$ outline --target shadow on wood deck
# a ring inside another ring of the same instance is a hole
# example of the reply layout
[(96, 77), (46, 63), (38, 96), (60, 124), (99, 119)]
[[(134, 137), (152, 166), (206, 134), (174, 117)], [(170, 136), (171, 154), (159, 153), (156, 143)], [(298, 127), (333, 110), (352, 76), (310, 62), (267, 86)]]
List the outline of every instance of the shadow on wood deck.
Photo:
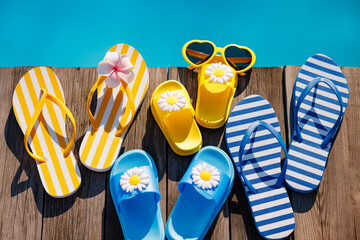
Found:
[[(79, 164), (82, 178), (82, 187), (73, 195), (64, 199), (55, 199), (48, 196), (43, 189), (34, 161), (27, 153), (23, 144), (23, 135), (16, 121), (12, 108), (12, 95), (18, 81), (31, 67), (15, 67), (13, 68), (0, 68), (1, 96), (1, 108), (3, 113), (0, 117), (1, 126), (0, 133), (4, 138), (0, 146), (1, 178), (0, 183), (0, 239), (123, 239), (121, 229), (110, 194), (108, 184), (109, 173), (96, 173)], [(301, 194), (289, 191), (295, 215), (296, 225), (294, 233), (288, 239), (359, 239), (360, 219), (360, 161), (358, 161), (360, 148), (360, 131), (357, 125), (360, 121), (360, 74), (360, 68), (344, 67), (343, 71), (349, 83), (350, 91), (350, 102), (341, 127), (330, 155), (324, 176), (319, 189), (309, 194)], [(194, 105), (196, 101), (197, 83), (197, 74), (185, 68), (170, 67), (170, 68), (150, 68), (150, 86), (143, 103), (122, 145), (121, 153), (133, 149), (142, 149), (148, 152), (156, 162), (159, 176), (159, 186), (162, 197), (161, 206), (164, 223), (169, 215), (178, 197), (177, 184), (186, 170), (193, 156), (183, 157), (177, 155), (172, 151), (152, 116), (149, 106), (151, 94), (157, 85), (169, 79), (181, 81), (187, 89)], [(291, 98), (294, 81), (300, 66), (287, 66), (286, 67), (254, 68), (250, 74), (240, 78), (233, 106), (246, 96), (258, 93), (270, 101), (279, 119), (282, 136), (289, 144), (292, 128)], [(236, 175), (233, 191), (207, 234), (206, 239), (261, 239), (255, 228), (249, 207), (238, 176)], [(87, 95), (97, 76), (96, 68), (55, 68), (65, 93), (66, 104), (74, 115), (78, 127), (74, 152), (77, 159), (82, 136), (90, 124), (85, 110)], [(203, 146), (210, 145), (217, 146), (227, 151), (224, 139), (224, 127), (214, 130), (200, 128), (203, 138)], [(92, 108), (96, 107), (93, 100)]]

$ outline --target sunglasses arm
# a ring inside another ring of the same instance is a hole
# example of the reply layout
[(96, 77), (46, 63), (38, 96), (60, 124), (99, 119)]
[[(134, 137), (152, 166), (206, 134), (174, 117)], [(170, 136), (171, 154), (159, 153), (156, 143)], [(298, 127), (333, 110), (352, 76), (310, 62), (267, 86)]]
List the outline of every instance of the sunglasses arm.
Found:
[(206, 54), (196, 51), (188, 49), (186, 49), (186, 54), (190, 56), (202, 59), (207, 57), (209, 55), (207, 54)]

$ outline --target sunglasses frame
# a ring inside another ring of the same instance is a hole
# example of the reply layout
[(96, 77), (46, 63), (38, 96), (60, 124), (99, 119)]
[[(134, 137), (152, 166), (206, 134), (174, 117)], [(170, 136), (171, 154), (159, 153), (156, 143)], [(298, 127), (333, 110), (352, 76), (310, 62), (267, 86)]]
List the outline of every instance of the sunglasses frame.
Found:
[[(256, 60), (256, 56), (254, 52), (249, 48), (244, 46), (240, 46), (235, 44), (230, 44), (224, 47), (225, 48), (216, 47), (216, 46), (213, 42), (206, 40), (192, 40), (188, 42), (183, 46), (182, 53), (184, 58), (191, 66), (187, 67), (192, 70), (197, 67), (199, 67), (210, 62), (216, 56), (218, 56), (217, 53), (221, 53), (221, 55), (226, 64), (233, 68), (234, 68), (235, 72), (241, 75), (242, 76), (246, 75), (245, 72), (251, 68), (254, 64)], [(199, 43), (208, 43), (212, 45), (214, 49), (214, 51), (210, 58), (204, 62), (200, 64), (195, 64), (190, 61), (187, 56), (186, 51), (187, 47), (194, 42)], [(251, 61), (249, 65), (245, 68), (241, 70), (236, 70), (228, 61), (225, 56), (225, 52), (227, 48), (232, 46), (236, 47), (238, 48), (247, 50), (251, 55)]]

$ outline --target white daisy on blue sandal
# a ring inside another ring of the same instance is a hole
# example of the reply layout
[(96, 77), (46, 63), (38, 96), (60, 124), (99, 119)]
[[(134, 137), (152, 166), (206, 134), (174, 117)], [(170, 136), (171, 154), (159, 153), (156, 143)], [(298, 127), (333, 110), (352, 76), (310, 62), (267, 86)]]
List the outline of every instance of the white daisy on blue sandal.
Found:
[(163, 111), (174, 112), (181, 110), (186, 104), (186, 99), (184, 95), (177, 90), (175, 91), (167, 91), (159, 95), (161, 96), (159, 100), (157, 102), (159, 106)]
[(128, 170), (122, 175), (120, 180), (120, 184), (123, 190), (129, 193), (132, 193), (137, 188), (140, 192), (145, 189), (149, 183), (149, 175), (141, 168), (140, 168), (135, 167)]
[(230, 80), (234, 76), (233, 69), (230, 67), (224, 64), (220, 63), (213, 63), (207, 67), (205, 71), (205, 72), (207, 76), (210, 76), (209, 81), (211, 82), (223, 84)]
[(204, 189), (210, 189), (215, 188), (218, 186), (220, 179), (220, 174), (218, 170), (213, 166), (207, 166), (206, 163), (202, 163), (204, 164), (199, 164), (194, 167), (193, 168), (191, 172), (192, 176), (192, 180), (195, 185), (200, 188)]

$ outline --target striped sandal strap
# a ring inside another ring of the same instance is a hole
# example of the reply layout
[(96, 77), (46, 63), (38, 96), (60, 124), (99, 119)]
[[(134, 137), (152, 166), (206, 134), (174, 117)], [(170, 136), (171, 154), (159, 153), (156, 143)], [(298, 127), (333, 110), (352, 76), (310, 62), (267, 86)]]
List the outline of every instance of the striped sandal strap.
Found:
[(300, 143), (304, 140), (303, 139), (300, 132), (300, 128), (298, 122), (298, 112), (302, 103), (307, 95), (311, 90), (313, 88), (321, 82), (327, 84), (330, 88), (335, 94), (338, 99), (340, 106), (340, 114), (338, 118), (326, 137), (324, 139), (322, 143), (321, 144), (321, 148), (325, 148), (327, 145), (331, 140), (340, 124), (341, 120), (343, 116), (343, 104), (341, 95), (339, 91), (335, 85), (332, 81), (326, 78), (317, 77), (310, 81), (309, 83), (305, 88), (298, 99), (296, 107), (294, 112), (294, 116), (296, 127), (296, 134), (297, 138)]
[(278, 178), (275, 185), (279, 189), (282, 185), (284, 180), (287, 167), (287, 161), (288, 155), (285, 144), (280, 135), (271, 125), (264, 121), (258, 120), (251, 124), (245, 133), (241, 142), (241, 144), (239, 150), (239, 160), (238, 164), (240, 168), (241, 174), (245, 182), (245, 183), (253, 194), (257, 193), (256, 189), (254, 188), (243, 172), (242, 156), (244, 155), (245, 147), (250, 138), (252, 134), (257, 128), (257, 127), (261, 126), (269, 130), (271, 134), (275, 136), (275, 137), (281, 145), (281, 146), (284, 150), (285, 154), (285, 159), (283, 167), (279, 177)]
[[(120, 122), (119, 127), (120, 127), (115, 134), (116, 137), (120, 137), (128, 128), (132, 122), (134, 118), (135, 114), (135, 102), (134, 97), (129, 86), (127, 82), (122, 79), (121, 80), (120, 91), (122, 91), (126, 93), (128, 98), (128, 102), (130, 103), (131, 111), (131, 118), (128, 122), (126, 118), (125, 120), (125, 124), (124, 122)], [(92, 114), (90, 108), (90, 103), (92, 96), (94, 93), (96, 89), (98, 89), (105, 80), (108, 77), (100, 75), (98, 80), (93, 86), (89, 93), (87, 100), (87, 112), (93, 129), (96, 131), (98, 130), (99, 124)]]
[(72, 114), (62, 101), (55, 96), (51, 94), (43, 88), (41, 88), (42, 95), (40, 99), (39, 103), (29, 123), (25, 133), (24, 136), (24, 142), (25, 148), (29, 154), (33, 158), (40, 163), (44, 163), (47, 161), (42, 157), (38, 156), (34, 154), (30, 151), (27, 142), (28, 144), (28, 139), (33, 128), (38, 119), (40, 114), (41, 114), (43, 107), (47, 100), (51, 101), (60, 107), (60, 109), (64, 111), (67, 114), (71, 121), (73, 125), (73, 134), (63, 153), (64, 158), (67, 158), (70, 152), (72, 145), (73, 145), (76, 133), (76, 126), (74, 118)]

